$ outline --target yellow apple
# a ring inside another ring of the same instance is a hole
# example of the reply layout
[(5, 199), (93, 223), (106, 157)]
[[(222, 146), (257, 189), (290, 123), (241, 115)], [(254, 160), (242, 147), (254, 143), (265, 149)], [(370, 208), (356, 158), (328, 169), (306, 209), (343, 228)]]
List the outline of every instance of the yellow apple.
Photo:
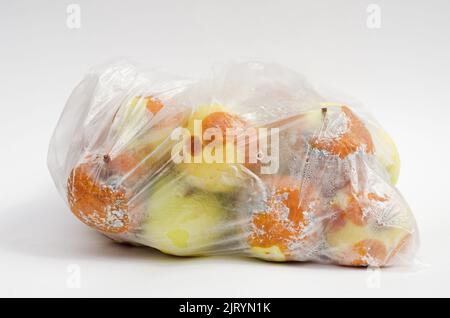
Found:
[(388, 173), (390, 177), (391, 184), (395, 185), (397, 183), (400, 171), (400, 159), (398, 151), (396, 146), (394, 142), (388, 133), (380, 127), (373, 127), (370, 129), (375, 148), (375, 154), (381, 165), (385, 168)]
[(274, 246), (263, 248), (265, 247), (251, 247), (250, 250), (250, 256), (258, 258), (264, 260), (278, 262), (284, 262), (286, 261), (286, 257), (279, 247), (275, 245), (272, 245)]
[(146, 219), (142, 226), (145, 242), (167, 254), (183, 256), (198, 255), (205, 253), (216, 241), (220, 237), (221, 229), (225, 216), (225, 212), (219, 201), (214, 194), (201, 191), (192, 192), (188, 185), (178, 178), (170, 174), (156, 184), (148, 200), (148, 214)]
[[(229, 128), (244, 127), (245, 123), (236, 115), (229, 113), (226, 107), (216, 104), (211, 105), (200, 106), (193, 112), (188, 121), (187, 127), (193, 139), (191, 150), (191, 158), (190, 162), (184, 162), (177, 165), (180, 172), (189, 184), (203, 190), (213, 192), (230, 192), (235, 190), (244, 184), (246, 177), (242, 163), (238, 163), (237, 148), (234, 141), (228, 142), (218, 143), (212, 152), (207, 153), (208, 147), (212, 145), (203, 139), (205, 130), (209, 128), (218, 128), (222, 133), (223, 140), (225, 140), (225, 130)], [(205, 156), (210, 153), (216, 153), (220, 147), (223, 155), (218, 155), (218, 160), (206, 160)], [(227, 147), (232, 147), (233, 158), (227, 160), (226, 155), (227, 151)], [(197, 147), (193, 145), (197, 143)]]
[(326, 232), (326, 240), (328, 244), (328, 256), (334, 261), (342, 265), (363, 266), (371, 265), (378, 266), (388, 265), (390, 261), (404, 246), (408, 245), (413, 229), (413, 220), (409, 211), (397, 197), (390, 195), (379, 196), (374, 193), (362, 194), (353, 192), (348, 187), (338, 191), (331, 202), (332, 209), (336, 212), (336, 218), (329, 223)]

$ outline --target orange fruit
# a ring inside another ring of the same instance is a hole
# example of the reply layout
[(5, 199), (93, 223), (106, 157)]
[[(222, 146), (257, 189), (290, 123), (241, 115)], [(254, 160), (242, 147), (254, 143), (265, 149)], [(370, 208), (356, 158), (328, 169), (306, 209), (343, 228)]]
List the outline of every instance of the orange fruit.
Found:
[(163, 103), (158, 99), (151, 97), (153, 96), (149, 96), (145, 98), (147, 100), (146, 107), (148, 111), (155, 115), (164, 107)]
[[(220, 130), (224, 147), (227, 142), (233, 142), (236, 146), (239, 139), (239, 131), (233, 133), (232, 129), (244, 129), (240, 133), (243, 134), (246, 127), (247, 127), (247, 123), (237, 115), (225, 112), (219, 111), (208, 114), (202, 121), (202, 133), (204, 134), (207, 129), (212, 129), (214, 128)], [(230, 129), (232, 134), (231, 138), (234, 140), (227, 140), (227, 129)], [(203, 144), (206, 145), (211, 141), (208, 140), (203, 140)], [(246, 146), (248, 142), (247, 140), (244, 140), (245, 144), (240, 146)]]
[(336, 213), (336, 218), (332, 219), (329, 224), (329, 229), (335, 231), (343, 227), (347, 221), (351, 222), (358, 226), (365, 226), (368, 220), (363, 213), (364, 208), (369, 207), (374, 201), (383, 202), (387, 200), (387, 198), (381, 197), (374, 193), (368, 193), (365, 198), (363, 193), (356, 193), (353, 189), (351, 185), (348, 185), (342, 189), (341, 189), (346, 197), (345, 207), (341, 205), (336, 202), (332, 202), (331, 207)]
[(112, 157), (108, 163), (108, 168), (112, 170), (116, 173), (120, 175), (124, 175), (130, 173), (137, 177), (144, 175), (147, 170), (145, 164), (150, 160), (145, 158), (153, 151), (153, 147), (150, 145), (137, 149), (130, 149), (124, 150), (120, 152), (116, 155)]
[(380, 265), (384, 265), (387, 257), (387, 250), (385, 245), (381, 241), (374, 239), (367, 239), (359, 242), (353, 245), (352, 250), (355, 254), (355, 258), (351, 261), (351, 265), (356, 266), (365, 266), (377, 264)]
[(222, 133), (223, 138), (225, 141), (226, 131), (227, 129), (240, 128), (244, 128), (248, 125), (245, 121), (238, 116), (230, 113), (224, 112), (213, 112), (205, 117), (202, 121), (202, 131), (204, 132), (210, 128), (218, 128)]
[(309, 220), (305, 217), (305, 212), (309, 211), (315, 214), (319, 214), (319, 201), (316, 195), (316, 192), (312, 185), (304, 185), (301, 190), (301, 181), (288, 177), (274, 177), (267, 180), (270, 197), (267, 200), (267, 209), (254, 214), (252, 218), (252, 231), (248, 239), (249, 246), (268, 248), (275, 245), (279, 247), (282, 252), (288, 255), (291, 249), (291, 244), (307, 239), (302, 230), (309, 224)]
[(106, 233), (122, 233), (127, 231), (129, 226), (128, 207), (128, 200), (125, 189), (121, 186), (111, 186), (102, 182), (101, 173), (102, 167), (95, 163), (83, 163), (73, 169), (68, 180), (68, 201), (71, 210), (76, 217), (89, 226)]
[(321, 134), (312, 138), (310, 142), (311, 146), (316, 149), (325, 151), (342, 159), (351, 154), (364, 147), (364, 151), (367, 153), (374, 154), (374, 145), (370, 133), (361, 120), (346, 106), (342, 106), (341, 111), (346, 120), (346, 126), (343, 132), (337, 133), (333, 136), (327, 136), (327, 134)]

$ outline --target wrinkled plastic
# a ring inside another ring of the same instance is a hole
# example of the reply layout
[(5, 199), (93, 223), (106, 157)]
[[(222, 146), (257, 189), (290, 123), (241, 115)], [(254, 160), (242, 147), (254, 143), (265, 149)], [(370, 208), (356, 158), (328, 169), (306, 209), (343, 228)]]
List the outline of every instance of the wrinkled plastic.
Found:
[[(394, 143), (382, 127), (362, 110), (324, 96), (298, 74), (275, 64), (250, 63), (232, 63), (214, 71), (209, 78), (198, 80), (180, 78), (155, 70), (144, 70), (124, 60), (92, 70), (76, 88), (69, 99), (52, 138), (49, 150), (48, 165), (56, 185), (73, 213), (84, 223), (117, 241), (153, 247), (165, 253), (184, 256), (191, 255), (238, 254), (273, 261), (313, 261), (353, 266), (384, 266), (412, 261), (418, 245), (418, 232), (414, 218), (407, 204), (395, 187), (399, 171), (399, 157)], [(195, 122), (200, 120), (202, 131), (210, 129), (222, 135), (209, 139), (195, 133)], [(241, 148), (230, 148), (230, 159), (225, 160), (227, 146), (237, 146), (239, 136), (249, 127), (255, 134), (239, 139)], [(206, 162), (206, 151), (218, 137), (224, 137), (209, 154), (218, 155), (215, 162)], [(236, 129), (235, 140), (226, 135), (226, 128)], [(224, 154), (218, 152), (221, 146)]]

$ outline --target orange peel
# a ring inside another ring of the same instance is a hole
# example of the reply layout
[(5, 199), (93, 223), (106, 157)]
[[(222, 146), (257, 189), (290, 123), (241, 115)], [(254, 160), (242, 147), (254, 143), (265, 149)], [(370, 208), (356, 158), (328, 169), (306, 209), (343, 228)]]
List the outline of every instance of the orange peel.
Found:
[(315, 196), (316, 192), (311, 185), (300, 187), (301, 181), (288, 177), (269, 178), (269, 188), (273, 190), (270, 197), (267, 201), (267, 209), (263, 212), (255, 213), (252, 218), (252, 231), (248, 239), (249, 246), (268, 248), (275, 245), (278, 246), (283, 253), (289, 254), (291, 249), (290, 245), (307, 239), (308, 237), (304, 235), (303, 230), (310, 222), (306, 216), (307, 211), (311, 211), (315, 214), (319, 214), (319, 199)]
[(374, 154), (374, 144), (370, 133), (361, 120), (346, 106), (342, 106), (341, 110), (347, 122), (347, 126), (344, 132), (331, 136), (320, 135), (311, 139), (310, 143), (313, 148), (327, 152), (331, 154), (339, 156), (340, 159), (343, 159), (349, 155), (364, 147), (364, 151), (369, 154)]
[(94, 178), (94, 173), (97, 168), (102, 168), (90, 163), (83, 163), (73, 169), (68, 180), (68, 203), (73, 214), (80, 220), (87, 225), (103, 232), (110, 233), (122, 233), (127, 232), (129, 227), (128, 206), (128, 201), (125, 190), (121, 185), (115, 188), (104, 183)]

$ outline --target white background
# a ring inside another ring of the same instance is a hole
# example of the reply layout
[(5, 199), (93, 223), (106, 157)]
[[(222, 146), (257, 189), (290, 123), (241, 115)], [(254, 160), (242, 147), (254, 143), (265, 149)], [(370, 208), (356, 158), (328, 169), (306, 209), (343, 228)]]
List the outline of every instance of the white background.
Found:
[[(450, 1), (374, 1), (381, 7), (381, 29), (369, 29), (366, 24), (368, 1), (131, 1), (77, 1), (81, 9), (81, 29), (69, 29), (66, 24), (68, 1), (1, 1), (0, 6), (0, 279), (0, 296), (221, 296), (225, 297), (306, 296), (450, 296), (450, 211), (449, 207), (450, 87)], [(46, 155), (49, 140), (69, 93), (90, 67), (119, 56), (134, 57), (149, 66), (160, 66), (172, 72), (190, 76), (205, 74), (214, 62), (223, 62), (233, 58), (246, 58), (280, 63), (361, 100), (391, 134), (397, 143), (402, 159), (401, 177), (398, 186), (416, 215), (422, 239), (418, 264), (408, 269), (392, 268), (380, 272), (313, 264), (274, 264), (243, 258), (179, 258), (163, 255), (151, 249), (135, 248), (115, 244), (81, 224), (72, 216), (54, 187), (46, 167)], [(81, 288), (75, 288), (78, 275)]]

